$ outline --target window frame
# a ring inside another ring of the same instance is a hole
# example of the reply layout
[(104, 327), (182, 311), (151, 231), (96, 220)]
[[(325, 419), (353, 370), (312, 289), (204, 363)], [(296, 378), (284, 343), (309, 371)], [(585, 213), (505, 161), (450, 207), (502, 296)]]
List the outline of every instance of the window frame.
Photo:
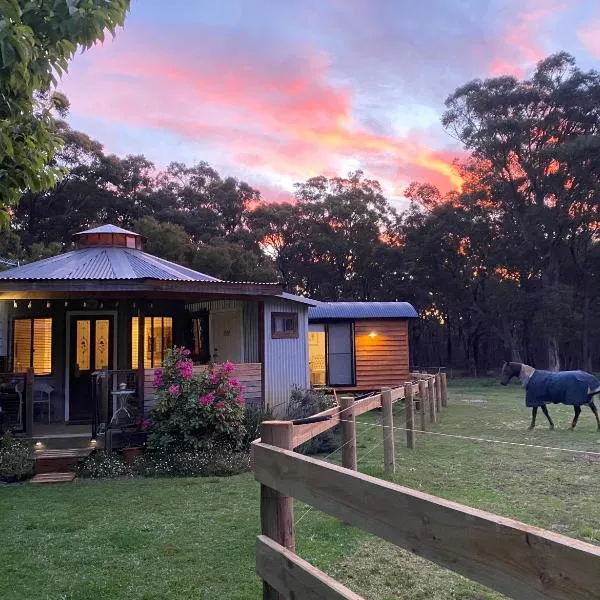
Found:
[[(148, 350), (148, 356), (146, 355), (145, 340), (144, 334), (144, 343), (141, 349), (144, 359), (144, 369), (151, 369), (162, 368), (164, 365), (164, 360), (168, 351), (173, 345), (174, 319), (172, 315), (166, 314), (160, 315), (144, 315), (144, 328), (148, 320), (151, 320), (151, 346)], [(156, 337), (155, 332), (155, 320), (160, 322), (161, 335), (160, 339), (162, 351), (162, 356), (159, 364), (154, 364), (154, 345)], [(134, 320), (137, 320), (137, 329), (136, 344), (139, 337), (140, 317), (135, 315), (130, 317), (130, 342), (131, 346), (130, 359), (132, 364), (131, 369), (137, 369), (139, 364), (133, 364), (133, 348), (134, 330), (133, 326)], [(165, 346), (165, 319), (171, 319), (171, 344)], [(138, 342), (138, 363), (140, 350)]]
[[(295, 339), (299, 338), (299, 317), (298, 312), (271, 312), (271, 339)], [(293, 323), (293, 330), (287, 331), (276, 331), (276, 321), (278, 318), (283, 319), (285, 324), (286, 319), (291, 319)]]
[[(16, 323), (19, 321), (29, 321), (30, 325), (29, 330), (29, 339), (30, 347), (28, 365), (24, 369), (34, 369), (34, 375), (42, 377), (52, 376), (54, 367), (53, 354), (53, 339), (54, 335), (53, 326), (53, 318), (48, 316), (40, 317), (16, 317), (12, 319), (12, 323), (11, 332), (12, 336), (11, 345), (12, 372), (17, 373), (21, 371), (15, 371), (16, 359), (15, 349), (16, 337)], [(34, 363), (35, 343), (35, 321), (49, 321), (50, 325), (49, 356), (49, 370), (41, 373), (35, 371)]]

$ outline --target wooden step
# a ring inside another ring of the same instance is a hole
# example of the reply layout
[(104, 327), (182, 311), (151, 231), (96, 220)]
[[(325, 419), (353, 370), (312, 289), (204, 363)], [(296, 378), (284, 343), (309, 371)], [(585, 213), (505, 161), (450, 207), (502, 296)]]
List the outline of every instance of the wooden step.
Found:
[(30, 483), (36, 483), (40, 484), (49, 483), (59, 483), (72, 482), (75, 478), (75, 474), (71, 472), (48, 472), (35, 475), (30, 481)]
[(70, 449), (47, 449), (40, 452), (36, 452), (35, 457), (35, 474), (62, 473), (69, 472), (76, 464), (84, 460), (92, 452), (92, 448), (72, 448)]

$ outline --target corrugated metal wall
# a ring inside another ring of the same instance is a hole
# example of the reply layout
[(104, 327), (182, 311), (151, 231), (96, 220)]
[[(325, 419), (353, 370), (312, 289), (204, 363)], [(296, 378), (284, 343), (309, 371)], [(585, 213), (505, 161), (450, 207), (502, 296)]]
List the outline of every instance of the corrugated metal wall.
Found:
[(190, 304), (185, 307), (189, 312), (199, 311), (203, 309), (211, 312), (215, 312), (227, 310), (242, 310), (243, 325), (244, 362), (249, 363), (255, 363), (260, 362), (260, 346), (259, 339), (258, 308), (257, 303), (234, 300), (217, 300), (212, 301)]
[[(264, 332), (265, 338), (265, 406), (272, 408), (277, 416), (283, 416), (286, 410), (291, 389), (295, 386), (305, 389), (309, 388), (308, 347), (308, 307), (298, 303), (272, 299), (265, 299), (265, 306)], [(271, 316), (272, 312), (298, 312), (298, 321), (299, 337), (290, 339), (271, 339)]]

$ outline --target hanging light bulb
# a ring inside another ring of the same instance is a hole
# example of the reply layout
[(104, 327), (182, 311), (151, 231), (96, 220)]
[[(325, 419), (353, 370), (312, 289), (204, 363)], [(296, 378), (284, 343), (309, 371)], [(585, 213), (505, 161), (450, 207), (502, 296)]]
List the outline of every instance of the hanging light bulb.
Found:
[(102, 302), (101, 301), (99, 306), (101, 310), (102, 309), (104, 308), (104, 303)]
[(17, 309), (15, 308), (17, 308), (17, 303), (15, 299), (13, 302), (13, 308)]
[(68, 305), (68, 301), (65, 301), (64, 304), (65, 307), (69, 306)]
[(85, 309), (87, 305), (86, 301), (83, 301), (83, 306)]
[(49, 309), (51, 306), (50, 301), (47, 301), (46, 305), (46, 309), (47, 308)]
[(27, 306), (28, 309), (31, 309), (32, 307), (32, 303), (30, 300)]

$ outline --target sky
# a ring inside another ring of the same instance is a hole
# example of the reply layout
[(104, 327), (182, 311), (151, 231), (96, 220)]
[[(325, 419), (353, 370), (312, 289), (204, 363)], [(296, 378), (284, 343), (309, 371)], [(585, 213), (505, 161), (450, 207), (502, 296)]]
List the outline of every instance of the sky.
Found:
[(59, 87), (71, 100), (70, 124), (102, 143), (109, 154), (143, 154), (161, 168), (176, 160), (190, 164), (205, 160), (224, 176), (234, 176), (258, 188), (266, 201), (290, 200), (295, 184), (317, 175), (344, 176), (360, 167), (369, 178), (379, 179), (387, 196), (397, 202), (411, 181), (432, 182), (445, 191), (461, 185), (451, 161), (462, 154), (461, 146), (440, 125), (446, 97), (469, 80), (507, 74), (526, 78), (538, 60), (563, 49), (574, 55), (580, 68), (600, 68), (600, 3), (589, 0), (285, 0), (134, 0), (124, 27), (112, 38), (75, 57)]

